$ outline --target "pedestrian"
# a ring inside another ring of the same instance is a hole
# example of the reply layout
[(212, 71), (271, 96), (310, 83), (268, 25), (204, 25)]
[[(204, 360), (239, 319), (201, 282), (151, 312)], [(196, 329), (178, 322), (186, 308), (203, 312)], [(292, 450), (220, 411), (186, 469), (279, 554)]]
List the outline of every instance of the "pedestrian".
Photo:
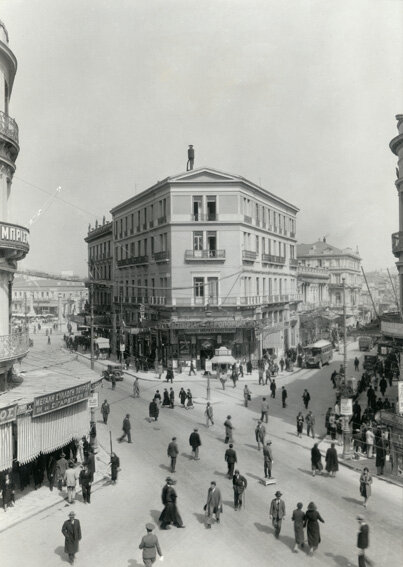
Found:
[(331, 375), (331, 377), (330, 379), (333, 385), (333, 389), (336, 389), (336, 380), (337, 372), (338, 371), (334, 370)]
[(308, 413), (305, 418), (307, 429), (307, 436), (309, 437), (311, 432), (312, 434), (312, 438), (315, 438), (315, 418), (310, 409)]
[(225, 455), (225, 460), (227, 463), (228, 470), (227, 472), (227, 476), (230, 480), (233, 476), (235, 463), (237, 463), (237, 457), (236, 452), (233, 448), (233, 444), (229, 444), (229, 448), (226, 450)]
[(268, 382), (271, 383), (271, 374), (270, 367), (268, 364), (267, 367), (265, 371), (265, 385), (269, 384), (268, 383)]
[(384, 396), (387, 388), (387, 382), (384, 375), (383, 375), (379, 383), (379, 385), (382, 396)]
[(47, 343), (49, 346), (51, 344), (51, 340), (50, 336), (48, 336)]
[(189, 439), (189, 443), (192, 448), (192, 452), (194, 460), (200, 460), (199, 457), (199, 447), (202, 445), (200, 436), (198, 432), (198, 428), (195, 428), (193, 432), (190, 435)]
[(365, 554), (365, 550), (369, 547), (369, 527), (366, 523), (364, 517), (358, 514), (357, 519), (359, 523), (359, 530), (357, 540), (357, 548), (359, 549), (358, 562), (358, 567), (366, 567), (366, 565), (370, 563), (368, 559)]
[(311, 460), (312, 476), (315, 476), (317, 470), (321, 475), (323, 470), (323, 466), (321, 461), (322, 457), (321, 453), (318, 447), (318, 443), (315, 443), (311, 450)]
[(257, 427), (256, 425), (255, 432), (255, 437), (257, 442), (258, 448), (259, 452), (260, 450), (260, 445), (264, 446), (265, 443), (266, 429), (261, 420), (258, 420)]
[(285, 362), (283, 358), (282, 358), (281, 357), (280, 361), (279, 365), (280, 364), (281, 371), (282, 373), (284, 368)]
[(222, 369), (219, 374), (219, 378), (222, 386), (222, 389), (225, 390), (225, 384), (227, 380), (226, 370)]
[(163, 397), (162, 406), (165, 407), (170, 406), (171, 404), (169, 394), (167, 389), (165, 388), (163, 393)]
[(246, 364), (247, 375), (251, 375), (252, 373), (252, 368), (253, 368), (251, 360), (248, 360)]
[(149, 422), (151, 422), (154, 418), (154, 422), (158, 420), (159, 413), (159, 409), (158, 404), (156, 400), (156, 398), (155, 398), (150, 402), (149, 407)]
[(54, 454), (50, 454), (47, 463), (46, 468), (47, 476), (49, 484), (50, 491), (54, 491), (53, 490), (56, 474), (56, 466), (57, 462), (55, 457)]
[(277, 385), (274, 378), (273, 379), (270, 384), (271, 397), (274, 399), (276, 397), (276, 393)]
[(93, 477), (92, 473), (91, 473), (85, 464), (79, 474), (79, 484), (81, 485), (82, 491), (83, 502), (90, 504), (91, 494), (91, 488)]
[(67, 499), (69, 504), (73, 504), (75, 499), (76, 489), (76, 483), (78, 478), (78, 474), (74, 467), (74, 464), (70, 461), (69, 466), (64, 475), (64, 482), (67, 487)]
[(328, 423), (330, 434), (331, 439), (333, 442), (336, 438), (337, 428), (336, 417), (334, 412), (332, 410), (329, 416), (329, 421)]
[(1, 483), (2, 499), (3, 508), (6, 513), (7, 507), (11, 504), (13, 507), (15, 503), (15, 487), (11, 471), (7, 471), (4, 475), (4, 477)]
[(147, 534), (143, 536), (141, 541), (139, 547), (142, 551), (142, 555), (143, 561), (145, 567), (151, 567), (155, 561), (157, 553), (162, 561), (163, 557), (162, 553), (157, 536), (151, 533), (155, 527), (152, 523), (147, 523), (145, 527), (146, 527)]
[(259, 367), (258, 370), (258, 384), (260, 385), (264, 385), (264, 369), (263, 367)]
[(383, 475), (386, 459), (386, 443), (384, 438), (381, 435), (377, 437), (376, 446), (376, 459), (375, 463), (377, 470), (377, 475)]
[(187, 395), (183, 387), (180, 390), (179, 394), (179, 398), (181, 403), (181, 407), (185, 408), (185, 404), (187, 396)]
[(261, 409), (261, 421), (267, 423), (268, 423), (268, 418), (269, 404), (266, 399), (266, 397), (264, 397), (262, 398)]
[(309, 550), (309, 554), (312, 555), (313, 551), (317, 549), (321, 541), (320, 532), (319, 521), (324, 523), (324, 521), (317, 509), (316, 505), (312, 502), (310, 502), (306, 511), (305, 516), (304, 527), (307, 527), (307, 535)]
[(159, 391), (160, 390), (156, 390), (156, 392), (154, 396), (154, 399), (158, 406), (158, 410), (161, 406), (161, 395)]
[(269, 515), (272, 520), (272, 524), (274, 528), (274, 534), (277, 539), (281, 531), (282, 521), (286, 514), (285, 503), (281, 498), (282, 494), (279, 490), (275, 494), (275, 498), (271, 501)]
[(173, 437), (171, 441), (168, 446), (167, 453), (171, 460), (171, 466), (170, 464), (171, 472), (171, 473), (175, 473), (176, 471), (176, 462), (179, 451), (178, 446), (176, 442), (177, 437)]
[(360, 493), (361, 495), (364, 499), (363, 506), (367, 508), (367, 503), (369, 498), (371, 495), (372, 476), (369, 471), (368, 467), (364, 467), (363, 471), (360, 477)]
[(175, 399), (175, 394), (173, 389), (171, 386), (169, 394), (170, 406), (171, 409), (174, 409)]
[(233, 439), (232, 434), (234, 428), (233, 427), (231, 420), (232, 419), (230, 415), (228, 415), (226, 421), (224, 422), (225, 430), (225, 443), (233, 443)]
[(304, 389), (304, 391), (302, 397), (305, 408), (306, 409), (308, 409), (308, 406), (311, 398), (309, 393), (307, 389)]
[(115, 390), (116, 386), (116, 377), (114, 372), (112, 372), (111, 377), (110, 376), (112, 390)]
[(206, 407), (204, 414), (206, 417), (206, 427), (210, 427), (209, 426), (210, 421), (212, 425), (214, 425), (213, 416), (213, 408), (210, 403), (211, 402), (207, 402)]
[(243, 393), (244, 401), (244, 406), (247, 407), (248, 407), (248, 403), (251, 399), (251, 393), (248, 387), (248, 385), (246, 385), (245, 384)]
[(238, 373), (237, 370), (234, 364), (231, 374), (231, 378), (233, 382), (233, 388), (235, 388), (237, 384), (238, 377)]
[(372, 459), (373, 457), (374, 438), (375, 438), (372, 428), (373, 427), (369, 427), (366, 432), (366, 437), (367, 455), (368, 459)]
[(101, 411), (103, 418), (104, 425), (105, 424), (107, 424), (110, 411), (110, 407), (108, 401), (105, 399), (101, 407)]
[(127, 436), (128, 443), (132, 443), (131, 436), (131, 431), (130, 414), (126, 414), (126, 416), (123, 421), (122, 428), (123, 432), (122, 436), (117, 440), (121, 443), (126, 436)]
[(297, 503), (297, 508), (293, 511), (291, 519), (294, 523), (294, 527), (295, 543), (293, 550), (294, 553), (298, 553), (298, 549), (299, 545), (302, 549), (304, 546), (304, 528), (305, 514), (302, 509), (304, 504), (300, 503)]
[(282, 407), (285, 408), (286, 406), (286, 400), (288, 396), (287, 392), (284, 386), (282, 386), (281, 394), (282, 396)]
[(235, 470), (233, 478), (234, 503), (235, 511), (242, 508), (243, 499), (243, 495), (247, 487), (247, 481), (244, 476), (240, 475), (239, 470)]
[(204, 508), (206, 515), (206, 528), (211, 528), (212, 518), (214, 513), (217, 524), (220, 523), (220, 515), (222, 512), (222, 499), (220, 490), (217, 487), (215, 481), (212, 481), (208, 490), (207, 497), (207, 501)]
[(173, 369), (171, 363), (168, 366), (166, 376), (166, 381), (168, 382), (170, 381), (172, 385), (174, 376)]
[(164, 508), (159, 518), (161, 525), (161, 529), (169, 529), (169, 525), (172, 523), (179, 528), (184, 528), (183, 522), (176, 505), (177, 497), (176, 492), (173, 487), (174, 481), (169, 477), (167, 477), (165, 486), (162, 491), (162, 501)]
[(118, 478), (118, 473), (120, 469), (120, 460), (116, 453), (112, 452), (111, 455), (110, 459), (111, 473), (111, 484), (116, 484), (116, 482)]
[(273, 457), (271, 448), (272, 442), (270, 441), (269, 440), (263, 448), (264, 466), (264, 477), (270, 479), (272, 471)]
[(79, 520), (75, 518), (75, 512), (71, 511), (69, 514), (69, 519), (64, 522), (61, 531), (65, 538), (65, 543), (64, 550), (66, 554), (68, 554), (70, 564), (74, 564), (75, 555), (78, 551), (79, 547), (79, 542), (82, 537), (81, 528)]
[(244, 373), (243, 364), (241, 363), (239, 363), (239, 373), (242, 378), (244, 377)]
[(140, 390), (139, 379), (140, 378), (136, 377), (133, 383), (133, 397), (135, 398), (139, 398), (140, 396)]
[(296, 418), (297, 430), (297, 436), (301, 438), (302, 436), (304, 422), (304, 418), (301, 411), (300, 411), (297, 416)]
[(193, 397), (190, 389), (187, 389), (186, 398), (187, 396), (186, 408), (187, 410), (192, 409), (194, 409), (193, 401)]
[(163, 366), (162, 361), (161, 359), (158, 363), (157, 368), (158, 379), (161, 379), (163, 372)]
[(193, 372), (193, 376), (194, 375), (196, 375), (195, 367), (194, 364), (193, 360), (191, 360), (190, 365), (189, 376), (191, 376)]
[(335, 477), (338, 470), (338, 457), (337, 452), (335, 447), (335, 443), (331, 443), (331, 447), (327, 449), (326, 456), (325, 455), (326, 466), (326, 470), (331, 477)]
[(354, 362), (354, 367), (355, 371), (359, 372), (359, 361), (358, 357), (355, 357)]

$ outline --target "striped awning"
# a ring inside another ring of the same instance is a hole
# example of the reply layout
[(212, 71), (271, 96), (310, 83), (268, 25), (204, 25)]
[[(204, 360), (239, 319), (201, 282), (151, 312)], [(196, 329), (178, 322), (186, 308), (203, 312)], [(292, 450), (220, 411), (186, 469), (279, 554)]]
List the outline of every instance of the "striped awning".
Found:
[(10, 421), (9, 423), (1, 424), (0, 427), (0, 471), (6, 470), (11, 468), (13, 459), (12, 442), (12, 424)]

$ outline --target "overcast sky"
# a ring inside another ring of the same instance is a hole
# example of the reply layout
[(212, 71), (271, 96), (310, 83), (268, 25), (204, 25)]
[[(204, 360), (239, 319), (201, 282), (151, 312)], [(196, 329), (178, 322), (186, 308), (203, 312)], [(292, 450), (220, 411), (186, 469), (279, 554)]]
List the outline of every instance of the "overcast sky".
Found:
[[(403, 2), (396, 0), (40, 0), (1, 0), (0, 19), (5, 23), (19, 64), (9, 112), (19, 123), (21, 148), (10, 201), (10, 220), (31, 226), (31, 250), (23, 266), (51, 271), (72, 270), (85, 276), (87, 252), (84, 240), (88, 226), (120, 202), (167, 176), (186, 170), (187, 145), (193, 143), (196, 153), (195, 167), (207, 166), (243, 176), (298, 206), (297, 236), (300, 242), (312, 242), (326, 234), (329, 243), (341, 247), (359, 247), (365, 269), (382, 268), (393, 265), (390, 234), (398, 230), (398, 200), (394, 185), (396, 161), (387, 144), (397, 134), (395, 115), (403, 112)], [(59, 185), (62, 191), (51, 198)]]

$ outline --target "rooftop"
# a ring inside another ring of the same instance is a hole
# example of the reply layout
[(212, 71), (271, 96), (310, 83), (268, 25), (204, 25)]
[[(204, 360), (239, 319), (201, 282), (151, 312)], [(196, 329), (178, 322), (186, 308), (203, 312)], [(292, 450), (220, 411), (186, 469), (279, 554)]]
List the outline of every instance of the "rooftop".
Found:
[(297, 257), (299, 258), (307, 256), (350, 256), (359, 259), (361, 259), (359, 255), (358, 250), (355, 252), (350, 248), (341, 249), (334, 246), (330, 244), (325, 239), (309, 244), (301, 243), (297, 245)]

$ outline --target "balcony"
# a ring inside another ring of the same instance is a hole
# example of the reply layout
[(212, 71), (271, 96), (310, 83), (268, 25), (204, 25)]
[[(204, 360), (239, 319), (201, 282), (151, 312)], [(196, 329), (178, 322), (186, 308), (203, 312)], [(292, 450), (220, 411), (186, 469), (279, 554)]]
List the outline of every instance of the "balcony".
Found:
[(29, 349), (29, 336), (28, 331), (22, 331), (22, 332), (9, 335), (0, 336), (0, 362), (4, 362), (14, 360), (22, 357), (26, 355)]
[(161, 225), (166, 223), (167, 222), (167, 218), (165, 215), (158, 218), (158, 225)]
[(329, 280), (330, 276), (328, 269), (319, 267), (314, 267), (306, 266), (302, 264), (298, 264), (298, 277), (303, 281), (308, 280), (306, 281), (311, 281), (316, 279)]
[(189, 262), (190, 261), (211, 261), (224, 262), (226, 257), (225, 250), (185, 250), (185, 261)]
[(403, 252), (403, 232), (397, 232), (392, 234), (392, 251), (395, 257), (399, 258), (401, 252)]
[(281, 256), (277, 256), (269, 254), (262, 254), (262, 262), (274, 264), (283, 265), (285, 264), (285, 257)]
[(245, 261), (252, 262), (256, 261), (257, 257), (257, 252), (255, 251), (247, 250), (243, 250), (242, 253), (242, 260)]
[(252, 224), (252, 217), (247, 215), (244, 215), (244, 222), (250, 224)]
[(191, 215), (191, 220), (195, 222), (214, 222), (219, 220), (218, 215), (215, 213), (199, 213), (195, 215)]
[(167, 301), (167, 298), (164, 296), (151, 296), (150, 298), (149, 296), (149, 301), (150, 305), (166, 305)]
[(147, 255), (142, 255), (144, 256), (140, 256), (125, 258), (126, 259), (117, 260), (117, 264), (118, 268), (134, 265), (145, 265), (149, 263), (149, 259)]
[(29, 251), (29, 245), (28, 240), (29, 234), (29, 230), (19, 225), (1, 222), (0, 225), (0, 258), (8, 258), (12, 260), (20, 260), (24, 258)]
[(168, 251), (160, 251), (153, 254), (155, 262), (160, 262), (169, 261), (170, 259), (170, 255)]
[(14, 142), (19, 147), (19, 133), (18, 126), (15, 120), (0, 110), (0, 135), (4, 136), (8, 138)]

